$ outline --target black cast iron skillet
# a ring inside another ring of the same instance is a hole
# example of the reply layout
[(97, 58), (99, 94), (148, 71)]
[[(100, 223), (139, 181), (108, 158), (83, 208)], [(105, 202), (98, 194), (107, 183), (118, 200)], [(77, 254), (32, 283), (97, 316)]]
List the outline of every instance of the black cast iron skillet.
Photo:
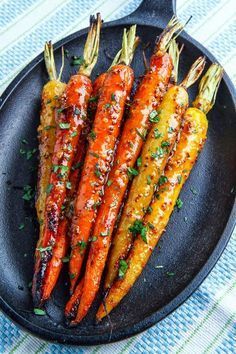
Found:
[[(28, 285), (32, 278), (33, 266), (33, 255), (38, 233), (34, 209), (22, 199), (22, 187), (27, 184), (35, 186), (37, 172), (31, 170), (37, 167), (37, 156), (28, 161), (19, 153), (20, 148), (37, 148), (37, 127), (39, 123), (40, 99), (41, 90), (47, 79), (42, 53), (26, 67), (9, 86), (2, 96), (0, 127), (0, 151), (1, 181), (0, 195), (1, 203), (0, 228), (0, 307), (14, 321), (32, 333), (45, 339), (65, 343), (87, 345), (106, 343), (123, 339), (145, 330), (162, 319), (184, 302), (197, 288), (210, 271), (220, 256), (228, 241), (234, 225), (236, 213), (235, 197), (232, 189), (236, 184), (236, 125), (233, 87), (226, 74), (220, 88), (215, 106), (209, 115), (209, 130), (207, 143), (181, 194), (184, 205), (180, 211), (173, 214), (166, 232), (141, 276), (130, 292), (116, 309), (111, 314), (111, 323), (106, 319), (97, 326), (94, 321), (97, 302), (85, 320), (76, 328), (66, 328), (63, 316), (63, 307), (68, 296), (68, 288), (65, 284), (66, 272), (62, 276), (50, 302), (46, 307), (47, 316), (37, 316), (32, 313), (32, 301)], [(151, 42), (147, 55), (151, 54), (155, 39), (173, 14), (172, 0), (145, 0), (134, 13), (120, 20), (104, 24), (101, 37), (101, 48), (98, 62), (94, 74), (104, 72), (111, 63), (104, 53), (105, 48), (112, 56), (120, 46), (123, 26), (138, 23), (138, 32), (144, 43)], [(215, 60), (209, 52), (184, 32), (178, 40), (185, 45), (181, 60), (180, 80), (197, 57), (203, 54), (207, 57), (209, 64)], [(60, 63), (60, 48), (62, 44), (72, 54), (81, 55), (87, 32), (86, 28), (56, 43), (56, 61)], [(133, 65), (137, 76), (144, 72), (140, 46), (134, 58)], [(66, 82), (74, 69), (67, 62), (63, 78)], [(189, 91), (191, 99), (196, 95), (197, 85)], [(26, 227), (20, 231), (18, 225), (24, 221)], [(174, 276), (168, 277), (166, 272), (175, 272)], [(30, 144), (24, 145), (21, 139), (26, 139)], [(163, 268), (156, 269), (155, 265), (162, 265)], [(196, 190), (197, 194), (192, 193), (191, 188)]]

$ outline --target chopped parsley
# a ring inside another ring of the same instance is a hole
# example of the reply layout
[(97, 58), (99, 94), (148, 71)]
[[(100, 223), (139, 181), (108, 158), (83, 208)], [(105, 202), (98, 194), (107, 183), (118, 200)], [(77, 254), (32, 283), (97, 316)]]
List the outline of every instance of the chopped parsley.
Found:
[(124, 260), (120, 260), (119, 262), (119, 266), (118, 277), (120, 278), (124, 278), (125, 275), (128, 268), (128, 265), (126, 261)]
[(76, 275), (75, 273), (70, 273), (69, 275), (70, 279), (74, 279)]
[(181, 184), (182, 180), (182, 176), (180, 175), (178, 175), (177, 178), (178, 183)]
[(65, 176), (69, 169), (68, 166), (60, 165), (53, 165), (52, 168), (53, 168), (53, 172), (54, 172), (56, 173), (59, 169), (60, 171), (60, 176), (63, 176), (61, 177)]
[(78, 245), (82, 251), (83, 250), (86, 248), (87, 244), (85, 241), (80, 241), (77, 243), (77, 247)]
[(147, 236), (146, 238), (147, 232), (147, 228), (143, 223), (141, 220), (135, 220), (132, 226), (128, 228), (130, 229), (129, 230), (135, 238), (138, 235), (140, 235), (142, 239), (146, 244), (147, 242)]
[(67, 189), (71, 189), (72, 185), (71, 187), (71, 182), (66, 182), (66, 187)]
[(96, 236), (92, 236), (89, 240), (89, 241), (94, 242), (98, 239), (97, 238)]
[(198, 193), (197, 190), (193, 187), (190, 187), (191, 192), (195, 195), (199, 194)]
[(110, 185), (114, 182), (112, 180), (108, 180), (107, 182), (107, 186), (112, 186)]
[(99, 233), (101, 234), (100, 235), (104, 237), (109, 235), (109, 230), (108, 230), (104, 232)]
[(153, 210), (154, 209), (150, 206), (148, 206), (146, 210), (147, 213), (150, 214), (151, 214), (151, 213)]
[(75, 131), (71, 133), (71, 137), (74, 137), (78, 135), (79, 134)]
[(51, 128), (56, 128), (56, 126), (50, 125), (46, 126), (45, 125), (44, 130), (48, 131), (47, 130), (53, 129)]
[(48, 184), (46, 188), (46, 194), (48, 195), (51, 191), (53, 188), (53, 184)]
[(34, 308), (33, 312), (34, 312), (35, 315), (43, 316), (46, 315), (46, 312), (43, 310), (39, 308)]
[(116, 101), (116, 97), (114, 93), (111, 94), (111, 99), (112, 101)]
[(85, 61), (83, 57), (82, 56), (76, 57), (78, 56), (73, 56), (72, 59), (71, 65), (74, 66), (85, 64)]
[(170, 127), (168, 129), (168, 133), (172, 133), (176, 130), (174, 128)]
[(24, 144), (28, 144), (28, 141), (26, 139), (22, 139), (21, 142)]
[(149, 174), (147, 177), (147, 184), (150, 185), (151, 185), (152, 179), (151, 181), (151, 176)]
[(77, 106), (74, 110), (74, 114), (79, 115), (81, 112), (79, 108), (78, 110)]
[(168, 180), (169, 179), (165, 176), (164, 175), (160, 176), (160, 177), (158, 181), (158, 185), (160, 186), (167, 182)]
[(173, 272), (166, 272), (166, 275), (170, 277), (174, 276), (176, 274)]
[(155, 128), (153, 132), (154, 134), (154, 138), (157, 139), (161, 137), (162, 137), (163, 134), (159, 132), (158, 128)]
[(92, 96), (89, 98), (89, 102), (97, 102), (98, 100), (98, 96)]
[(105, 110), (106, 109), (111, 107), (111, 104), (110, 103), (106, 103), (104, 106)]
[(161, 146), (163, 148), (171, 146), (169, 145), (171, 144), (167, 141), (162, 141)]
[(102, 203), (99, 201), (97, 202), (95, 202), (92, 207), (95, 211), (100, 205)]
[(182, 207), (183, 205), (183, 202), (182, 201), (179, 197), (176, 202), (176, 205), (179, 211)]
[(39, 247), (35, 249), (37, 250), (41, 253), (48, 252), (46, 251), (51, 251), (52, 250), (52, 246), (49, 246), (45, 247)]
[(19, 224), (18, 228), (19, 230), (23, 230), (25, 226), (25, 225), (26, 224), (23, 223)]
[(137, 165), (139, 168), (142, 164), (142, 157), (139, 157), (137, 160)]
[(94, 174), (98, 177), (100, 177), (101, 176), (101, 172), (97, 163), (95, 167)]
[(153, 123), (156, 123), (160, 121), (158, 120), (160, 120), (158, 116), (158, 112), (155, 110), (153, 110), (149, 115), (149, 121)]
[(91, 131), (89, 134), (89, 137), (93, 140), (95, 140), (97, 136), (95, 132), (92, 130)]
[(132, 176), (137, 176), (139, 174), (138, 170), (134, 169), (136, 168), (128, 167), (127, 170), (127, 172), (130, 179)]
[(59, 127), (62, 129), (69, 129), (70, 127), (70, 123), (61, 123), (63, 122), (59, 123)]
[(70, 256), (65, 256), (67, 257), (63, 257), (62, 260), (63, 263), (68, 263), (70, 259)]
[(164, 155), (164, 151), (162, 147), (158, 147), (155, 153), (153, 152), (151, 152), (151, 158), (155, 159), (158, 158), (162, 158)]
[(80, 168), (83, 164), (82, 162), (78, 162), (72, 166), (72, 170), (75, 170)]
[(24, 193), (22, 198), (26, 201), (30, 201), (34, 196), (34, 192), (31, 186), (29, 185), (27, 185), (23, 187), (23, 191)]

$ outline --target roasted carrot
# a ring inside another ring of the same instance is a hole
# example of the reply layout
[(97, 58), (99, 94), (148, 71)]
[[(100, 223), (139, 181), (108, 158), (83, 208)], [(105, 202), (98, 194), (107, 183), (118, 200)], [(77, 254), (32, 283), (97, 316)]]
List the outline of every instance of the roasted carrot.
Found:
[[(42, 238), (37, 249), (40, 254), (40, 261), (36, 263), (32, 291), (35, 304), (40, 305), (42, 298), (42, 293), (46, 269), (50, 259), (52, 258), (55, 247), (60, 219), (62, 216), (62, 208), (64, 203), (73, 161), (81, 132), (85, 124), (87, 117), (87, 110), (88, 104), (92, 91), (92, 83), (89, 77), (93, 68), (96, 63), (98, 54), (101, 20), (99, 13), (96, 20), (92, 16), (90, 29), (84, 49), (84, 61), (79, 69), (78, 74), (72, 76), (67, 85), (61, 99), (61, 108), (57, 109), (57, 126), (56, 141), (52, 158), (52, 168), (46, 201), (45, 214), (45, 224)], [(54, 276), (50, 279), (56, 279)]]
[(141, 273), (158, 241), (166, 227), (183, 185), (187, 179), (196, 160), (200, 151), (202, 150), (207, 134), (208, 123), (206, 115), (214, 103), (216, 94), (222, 74), (222, 70), (216, 63), (210, 67), (207, 73), (202, 79), (200, 85), (199, 94), (193, 105), (202, 109), (192, 108), (187, 109), (184, 118), (184, 123), (182, 131), (174, 153), (167, 164), (163, 178), (164, 183), (159, 188), (150, 206), (151, 210), (150, 214), (146, 214), (143, 223), (140, 219), (139, 223), (141, 235), (138, 235), (134, 242), (133, 246), (127, 259), (122, 261), (120, 269), (120, 279), (116, 280), (110, 290), (102, 305), (100, 307), (97, 314), (97, 319), (100, 320), (110, 312), (122, 299), (126, 295)]
[(45, 62), (50, 81), (44, 85), (42, 92), (42, 98), (40, 118), (40, 124), (38, 128), (39, 149), (40, 155), (40, 160), (38, 174), (37, 196), (36, 201), (36, 206), (37, 214), (40, 225), (40, 235), (39, 240), (41, 239), (44, 225), (44, 220), (45, 204), (47, 193), (47, 187), (49, 183), (51, 171), (53, 151), (56, 139), (56, 126), (54, 108), (59, 108), (59, 100), (67, 84), (61, 82), (61, 76), (63, 68), (63, 62), (59, 76), (57, 76), (54, 58), (52, 42), (47, 42), (45, 45), (44, 54)]
[(114, 237), (110, 256), (108, 264), (108, 270), (105, 282), (105, 289), (109, 288), (117, 275), (120, 260), (126, 258), (132, 243), (133, 237), (137, 231), (136, 226), (143, 217), (151, 201), (156, 185), (162, 183), (161, 175), (164, 169), (177, 137), (182, 119), (184, 113), (188, 105), (188, 95), (186, 89), (195, 82), (200, 75), (204, 67), (205, 59), (200, 57), (192, 66), (185, 80), (180, 85), (170, 87), (164, 97), (158, 111), (153, 111), (150, 116), (150, 119), (155, 122), (152, 126), (145, 143), (140, 158), (140, 165), (139, 170), (129, 171), (136, 174), (131, 186), (128, 197), (124, 207), (119, 225)]
[(149, 126), (149, 115), (159, 104), (163, 96), (169, 81), (172, 69), (172, 61), (167, 52), (167, 48), (174, 32), (182, 28), (182, 27), (175, 18), (160, 37), (151, 60), (150, 68), (144, 77), (134, 97), (134, 101), (128, 114), (128, 118), (124, 124), (123, 130), (114, 160), (114, 164), (109, 175), (109, 179), (105, 188), (105, 193), (98, 214), (93, 231), (94, 235), (90, 249), (86, 269), (83, 293), (79, 310), (79, 320), (85, 316), (95, 297), (98, 290), (101, 278), (105, 265), (110, 244), (111, 237), (117, 216), (129, 181), (128, 170), (133, 168), (143, 143), (143, 138), (144, 132)]
[(90, 136), (89, 145), (84, 164), (81, 179), (78, 190), (74, 216), (72, 222), (71, 235), (71, 243), (72, 249), (70, 262), (71, 294), (74, 289), (79, 276), (82, 263), (93, 223), (96, 216), (96, 210), (101, 201), (103, 191), (103, 187), (112, 162), (115, 146), (119, 132), (126, 102), (130, 94), (134, 76), (133, 71), (129, 65), (132, 59), (137, 42), (137, 38), (135, 36), (136, 26), (132, 26), (128, 34), (125, 29), (124, 32), (122, 46), (122, 50), (120, 54), (118, 63), (110, 68), (106, 76), (100, 95), (96, 114), (92, 130)]

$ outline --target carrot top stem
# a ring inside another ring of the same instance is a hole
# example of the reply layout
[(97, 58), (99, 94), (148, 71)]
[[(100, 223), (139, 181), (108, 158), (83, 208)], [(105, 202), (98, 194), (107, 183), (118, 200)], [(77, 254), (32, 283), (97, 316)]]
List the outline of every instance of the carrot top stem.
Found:
[(118, 52), (115, 57), (109, 69), (109, 70), (115, 65), (124, 63), (126, 65), (130, 65), (133, 58), (134, 53), (138, 45), (140, 40), (138, 36), (136, 36), (136, 25), (132, 25), (129, 30), (124, 29), (122, 43), (122, 47)]
[(102, 22), (100, 13), (98, 13), (96, 17), (92, 16), (90, 18), (90, 27), (86, 42), (85, 44), (83, 56), (83, 62), (80, 67), (78, 73), (89, 77), (97, 61), (99, 48), (100, 38), (100, 34), (101, 26)]
[(195, 83), (202, 73), (202, 72), (204, 69), (206, 61), (205, 57), (199, 57), (192, 65), (188, 73), (185, 78), (180, 85), (181, 86), (187, 89), (189, 87)]
[(167, 25), (167, 26), (161, 34), (156, 44), (155, 53), (158, 53), (159, 51), (164, 52), (166, 52), (175, 33), (177, 32), (177, 36), (176, 34), (175, 39), (180, 33), (183, 29), (184, 26), (181, 24), (176, 16), (173, 16)]
[(183, 49), (184, 45), (183, 44), (180, 48), (179, 46), (175, 39), (172, 39), (169, 46), (168, 51), (169, 54), (172, 60), (173, 66), (173, 67), (171, 75), (171, 79), (174, 84), (177, 84), (178, 78), (178, 73), (179, 61), (180, 55)]
[(223, 69), (219, 64), (215, 63), (213, 63), (209, 68), (206, 73), (202, 78), (199, 85), (199, 92), (196, 98), (193, 103), (193, 107), (197, 108), (204, 112), (206, 114), (211, 110), (215, 102), (216, 96), (223, 74)]
[[(57, 80), (57, 75), (55, 63), (53, 50), (53, 46), (51, 42), (51, 41), (45, 43), (44, 52), (44, 56), (46, 68), (49, 76), (50, 81), (53, 80)], [(58, 80), (60, 81), (59, 77)]]

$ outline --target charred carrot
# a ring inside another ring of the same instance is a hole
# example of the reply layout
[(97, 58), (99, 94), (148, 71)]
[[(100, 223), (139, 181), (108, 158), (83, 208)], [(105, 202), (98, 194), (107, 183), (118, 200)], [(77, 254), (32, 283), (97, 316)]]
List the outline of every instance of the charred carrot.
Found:
[(162, 183), (160, 178), (176, 140), (179, 130), (183, 115), (188, 105), (188, 95), (186, 89), (195, 82), (200, 75), (204, 67), (205, 62), (205, 58), (199, 58), (192, 66), (185, 80), (180, 85), (170, 87), (164, 97), (158, 109), (151, 112), (149, 116), (153, 124), (143, 148), (140, 158), (140, 165), (139, 170), (127, 170), (131, 174), (136, 175), (132, 182), (128, 197), (124, 207), (119, 225), (113, 239), (113, 244), (109, 258), (107, 275), (105, 281), (105, 289), (109, 288), (117, 275), (120, 260), (126, 258), (132, 243), (133, 236), (136, 232), (136, 226), (146, 212), (152, 198), (156, 184)]
[(59, 100), (67, 84), (61, 82), (61, 76), (63, 68), (63, 62), (59, 76), (57, 76), (54, 58), (52, 42), (47, 42), (45, 45), (44, 54), (45, 62), (50, 81), (44, 85), (42, 92), (42, 98), (40, 118), (40, 124), (38, 128), (39, 149), (40, 155), (40, 160), (38, 174), (37, 196), (36, 205), (37, 214), (40, 225), (40, 235), (39, 239), (41, 241), (44, 224), (45, 203), (47, 194), (47, 188), (49, 183), (51, 171), (53, 151), (56, 139), (56, 126), (54, 108), (59, 108)]
[(78, 190), (74, 216), (72, 222), (71, 235), (71, 245), (72, 249), (70, 263), (71, 292), (73, 292), (80, 273), (80, 271), (91, 230), (96, 214), (96, 210), (101, 201), (103, 191), (103, 187), (112, 162), (115, 146), (119, 132), (126, 102), (130, 94), (134, 76), (133, 71), (129, 65), (132, 59), (137, 42), (137, 38), (135, 36), (136, 26), (133, 26), (128, 33), (124, 30), (122, 49), (118, 63), (110, 68), (106, 76), (99, 99), (93, 127), (90, 133), (89, 145), (84, 164), (81, 179)]
[(94, 228), (94, 237), (90, 249), (86, 269), (83, 293), (79, 310), (79, 320), (85, 316), (95, 297), (98, 290), (101, 278), (105, 265), (110, 244), (111, 237), (117, 216), (129, 181), (129, 177), (127, 171), (132, 170), (140, 151), (143, 141), (145, 133), (149, 126), (149, 114), (159, 105), (168, 84), (173, 66), (171, 58), (167, 52), (167, 48), (174, 33), (182, 28), (182, 27), (175, 18), (163, 33), (160, 38), (152, 57), (149, 70), (145, 75), (134, 97), (134, 101), (128, 114), (128, 118), (124, 125), (121, 137), (115, 157), (114, 164), (110, 172), (101, 206), (100, 206)]
[(207, 136), (207, 132), (208, 124), (206, 115), (213, 105), (222, 74), (222, 70), (217, 64), (213, 64), (201, 81), (199, 89), (199, 94), (193, 104), (194, 107), (198, 107), (201, 109), (193, 108), (187, 109), (184, 118), (184, 123), (182, 131), (174, 153), (167, 164), (163, 178), (164, 183), (159, 188), (150, 206), (151, 210), (150, 214), (146, 214), (143, 222), (139, 221), (141, 235), (138, 235), (134, 242), (133, 246), (127, 259), (122, 261), (120, 269), (120, 279), (116, 280), (109, 292), (108, 296), (104, 299), (104, 303), (100, 307), (97, 314), (97, 319), (100, 320), (110, 312), (122, 299), (126, 295), (137, 279), (148, 261), (151, 254), (166, 227), (181, 190), (190, 173), (199, 153), (202, 149)]
[(48, 188), (49, 192), (46, 199), (45, 224), (41, 241), (38, 249), (41, 249), (40, 256), (40, 261), (35, 270), (32, 291), (35, 304), (38, 305), (42, 302), (42, 291), (47, 265), (53, 254), (56, 241), (59, 224), (60, 219), (62, 215), (62, 209), (66, 194), (66, 190), (68, 187), (68, 180), (71, 170), (76, 150), (81, 132), (87, 118), (87, 110), (88, 104), (92, 91), (92, 83), (89, 77), (93, 68), (97, 61), (101, 23), (100, 15), (98, 13), (96, 21), (92, 16), (90, 29), (84, 49), (84, 61), (80, 67), (78, 74), (72, 76), (61, 98), (61, 106), (57, 111), (57, 135), (52, 160), (52, 169)]

